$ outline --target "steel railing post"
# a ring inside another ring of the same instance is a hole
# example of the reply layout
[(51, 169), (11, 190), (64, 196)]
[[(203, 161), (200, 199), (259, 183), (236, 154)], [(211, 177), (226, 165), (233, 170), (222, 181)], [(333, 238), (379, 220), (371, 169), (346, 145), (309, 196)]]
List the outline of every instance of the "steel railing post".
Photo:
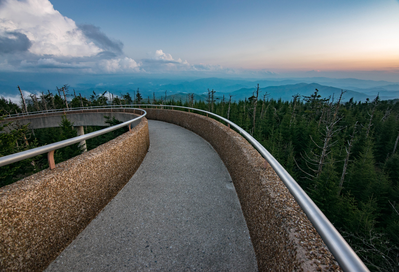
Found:
[(51, 170), (55, 169), (55, 165), (54, 154), (55, 150), (53, 150), (49, 152), (48, 151), (47, 155), (49, 166), (49, 167)]

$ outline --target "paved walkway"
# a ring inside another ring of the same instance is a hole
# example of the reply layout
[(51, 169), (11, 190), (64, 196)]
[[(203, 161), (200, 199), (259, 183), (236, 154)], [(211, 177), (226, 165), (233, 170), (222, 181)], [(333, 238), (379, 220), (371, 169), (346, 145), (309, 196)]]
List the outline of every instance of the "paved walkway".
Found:
[(139, 169), (128, 183), (120, 192), (45, 271), (257, 271), (255, 256), (247, 228), (233, 184), (225, 166), (210, 144), (197, 135), (179, 126), (157, 121), (149, 121), (151, 147)]

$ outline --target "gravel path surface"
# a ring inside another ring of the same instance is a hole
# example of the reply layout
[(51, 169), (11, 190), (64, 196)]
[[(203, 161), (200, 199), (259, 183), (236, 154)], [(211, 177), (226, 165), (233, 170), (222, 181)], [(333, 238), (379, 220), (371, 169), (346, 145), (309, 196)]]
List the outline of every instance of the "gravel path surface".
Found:
[(176, 125), (150, 120), (149, 124), (151, 145), (148, 153), (141, 166), (129, 182), (89, 225), (60, 255), (45, 271), (257, 271), (255, 255), (250, 239), (249, 234), (233, 184), (225, 166), (210, 144), (197, 135)]

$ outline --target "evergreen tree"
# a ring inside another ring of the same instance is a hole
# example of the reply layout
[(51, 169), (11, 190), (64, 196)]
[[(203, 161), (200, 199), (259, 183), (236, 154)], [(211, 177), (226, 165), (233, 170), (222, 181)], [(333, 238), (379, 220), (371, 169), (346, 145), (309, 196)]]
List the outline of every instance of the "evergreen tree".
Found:
[(125, 104), (129, 105), (133, 103), (133, 101), (129, 93), (127, 93), (121, 97), (123, 97), (123, 104)]
[(339, 189), (338, 184), (339, 176), (335, 168), (334, 159), (329, 156), (326, 161), (325, 166), (323, 170), (320, 175), (315, 178), (312, 183), (312, 187), (310, 191), (310, 195), (312, 199), (316, 204), (330, 220), (334, 222), (338, 220), (339, 214), (336, 212), (340, 210), (340, 199), (338, 195), (338, 191)]
[(141, 94), (140, 93), (139, 89), (137, 89), (136, 98), (136, 102), (139, 104), (141, 104), (142, 99), (143, 99)]

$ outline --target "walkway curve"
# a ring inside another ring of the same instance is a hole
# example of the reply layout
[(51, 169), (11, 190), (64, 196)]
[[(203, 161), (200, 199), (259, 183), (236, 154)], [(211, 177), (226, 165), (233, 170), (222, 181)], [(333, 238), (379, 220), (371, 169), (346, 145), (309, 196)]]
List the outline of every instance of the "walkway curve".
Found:
[(47, 271), (169, 271), (257, 271), (257, 265), (249, 234), (233, 184), (225, 166), (210, 144), (194, 133), (175, 125), (157, 121), (149, 121), (150, 137), (150, 149), (142, 164), (130, 181), (89, 225), (60, 255), (47, 269)]

